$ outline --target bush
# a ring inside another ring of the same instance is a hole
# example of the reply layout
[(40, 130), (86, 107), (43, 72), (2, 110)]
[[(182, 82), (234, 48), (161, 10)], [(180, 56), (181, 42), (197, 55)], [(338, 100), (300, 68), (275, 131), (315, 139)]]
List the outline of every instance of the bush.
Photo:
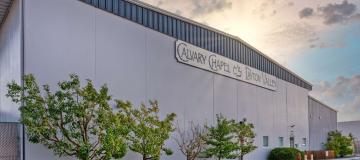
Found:
[(351, 155), (353, 152), (352, 143), (353, 145), (353, 139), (351, 135), (347, 136), (342, 135), (341, 132), (337, 131), (332, 131), (328, 133), (328, 137), (327, 142), (325, 145), (326, 149), (329, 150), (333, 150), (335, 154), (336, 157), (343, 157), (347, 155)]
[(297, 156), (300, 154), (302, 158), (303, 157), (304, 153), (295, 148), (274, 148), (270, 153), (268, 160), (297, 160)]

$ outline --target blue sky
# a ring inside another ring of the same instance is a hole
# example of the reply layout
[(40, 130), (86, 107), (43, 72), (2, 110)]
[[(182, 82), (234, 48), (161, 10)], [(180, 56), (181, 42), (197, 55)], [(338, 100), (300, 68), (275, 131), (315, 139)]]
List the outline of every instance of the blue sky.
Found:
[(239, 37), (310, 82), (314, 85), (311, 95), (339, 111), (338, 116), (338, 121), (360, 120), (360, 0), (354, 0), (250, 0), (183, 0), (179, 1), (169, 0), (141, 0), (147, 3), (210, 26)]
[(325, 80), (330, 81), (336, 79), (336, 77), (341, 76), (350, 77), (357, 74), (360, 74), (360, 62), (359, 64), (360, 56), (360, 23), (356, 23), (343, 30), (339, 30), (334, 33), (329, 33), (328, 39), (336, 39), (340, 37), (344, 39), (344, 46), (339, 48), (310, 48), (302, 53), (296, 56), (289, 58), (288, 63), (290, 68), (296, 72), (301, 75), (309, 81), (313, 83), (317, 83), (320, 81)]

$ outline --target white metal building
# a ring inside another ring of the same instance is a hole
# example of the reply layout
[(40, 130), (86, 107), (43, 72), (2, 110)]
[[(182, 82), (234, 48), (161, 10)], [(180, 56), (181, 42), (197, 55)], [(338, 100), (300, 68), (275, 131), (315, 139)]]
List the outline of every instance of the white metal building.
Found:
[[(98, 85), (107, 84), (114, 98), (129, 100), (136, 104), (152, 99), (158, 99), (162, 113), (176, 112), (179, 122), (214, 123), (215, 115), (221, 113), (227, 117), (239, 120), (245, 118), (254, 124), (257, 135), (255, 143), (259, 148), (244, 158), (251, 160), (264, 160), (271, 149), (280, 146), (293, 146), (303, 150), (311, 150), (309, 141), (311, 133), (309, 115), (309, 92), (312, 88), (311, 84), (240, 39), (212, 28), (137, 1), (120, 0), (0, 0), (0, 9), (4, 10), (0, 32), (0, 122), (18, 122), (19, 114), (17, 107), (6, 98), (6, 84), (12, 80), (19, 82), (23, 74), (34, 74), (41, 84), (55, 85), (58, 81), (67, 79), (70, 73), (76, 73), (83, 79), (91, 79)], [(40, 160), (55, 159), (54, 155), (43, 146), (29, 143), (23, 139), (19, 130), (19, 151), (16, 151), (18, 157), (30, 160)], [(173, 155), (162, 159), (184, 159), (173, 141), (169, 140), (167, 145), (175, 151)], [(125, 159), (135, 159), (136, 155), (130, 152)], [(9, 1), (8, 7), (1, 5)], [(336, 124), (336, 118), (329, 122)]]

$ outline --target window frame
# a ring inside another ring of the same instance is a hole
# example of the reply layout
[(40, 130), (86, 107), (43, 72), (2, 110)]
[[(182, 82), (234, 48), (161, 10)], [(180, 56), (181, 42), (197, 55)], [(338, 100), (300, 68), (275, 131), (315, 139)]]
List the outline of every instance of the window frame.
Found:
[(262, 145), (262, 147), (269, 147), (269, 136), (263, 136)]
[(284, 145), (284, 137), (278, 137), (278, 143), (279, 147), (283, 147)]
[(300, 144), (304, 147), (308, 146), (307, 145), (307, 138), (302, 138), (302, 144)]

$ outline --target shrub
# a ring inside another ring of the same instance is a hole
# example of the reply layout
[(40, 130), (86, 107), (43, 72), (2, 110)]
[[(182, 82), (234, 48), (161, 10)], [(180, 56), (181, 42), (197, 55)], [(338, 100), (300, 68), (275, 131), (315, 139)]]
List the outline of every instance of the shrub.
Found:
[(268, 160), (297, 160), (297, 157), (300, 153), (302, 158), (303, 157), (304, 153), (295, 148), (274, 148), (270, 153)]
[(332, 131), (328, 133), (328, 137), (327, 142), (325, 145), (326, 149), (328, 150), (332, 150), (335, 152), (335, 156), (338, 157), (343, 157), (347, 155), (349, 155), (353, 153), (353, 147), (352, 149), (353, 140), (352, 135), (346, 136), (342, 135), (342, 133), (338, 131)]

